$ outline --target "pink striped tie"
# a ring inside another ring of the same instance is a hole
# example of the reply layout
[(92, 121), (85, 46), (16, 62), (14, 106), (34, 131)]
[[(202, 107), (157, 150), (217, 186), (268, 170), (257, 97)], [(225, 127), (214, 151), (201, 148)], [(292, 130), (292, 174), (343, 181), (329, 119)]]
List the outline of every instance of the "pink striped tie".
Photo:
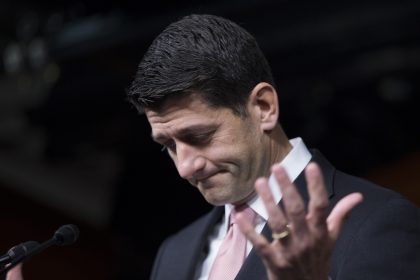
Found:
[(240, 230), (236, 222), (236, 214), (241, 213), (250, 223), (255, 224), (255, 218), (256, 214), (248, 205), (244, 204), (232, 210), (230, 217), (230, 227), (228, 232), (222, 243), (210, 272), (208, 280), (233, 280), (238, 273), (246, 257), (246, 248), (247, 240), (244, 234)]

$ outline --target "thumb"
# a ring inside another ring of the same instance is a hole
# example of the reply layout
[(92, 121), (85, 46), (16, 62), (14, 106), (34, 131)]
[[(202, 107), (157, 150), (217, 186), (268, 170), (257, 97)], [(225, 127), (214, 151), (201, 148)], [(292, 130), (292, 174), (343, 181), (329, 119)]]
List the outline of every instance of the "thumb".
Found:
[(359, 193), (353, 193), (346, 196), (339, 201), (333, 209), (327, 219), (327, 225), (330, 236), (334, 241), (338, 238), (342, 227), (346, 219), (350, 213), (352, 209), (353, 209), (359, 204), (363, 201), (363, 196)]

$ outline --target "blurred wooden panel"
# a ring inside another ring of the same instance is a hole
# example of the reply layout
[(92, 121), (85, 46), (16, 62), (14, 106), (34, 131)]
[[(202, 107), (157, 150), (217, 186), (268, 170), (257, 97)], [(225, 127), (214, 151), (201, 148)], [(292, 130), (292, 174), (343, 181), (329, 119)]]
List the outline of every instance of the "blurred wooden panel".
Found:
[(419, 151), (401, 158), (394, 163), (377, 168), (372, 171), (364, 177), (376, 183), (394, 190), (402, 194), (419, 207), (420, 207), (420, 151)]

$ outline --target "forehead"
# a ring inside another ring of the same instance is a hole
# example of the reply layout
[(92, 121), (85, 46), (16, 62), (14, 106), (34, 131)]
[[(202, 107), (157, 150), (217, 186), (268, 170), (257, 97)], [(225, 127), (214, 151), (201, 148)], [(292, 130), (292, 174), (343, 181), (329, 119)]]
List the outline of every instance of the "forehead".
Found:
[(217, 109), (210, 106), (200, 98), (194, 95), (188, 95), (184, 96), (180, 96), (166, 101), (163, 105), (158, 108), (151, 109), (147, 108), (145, 110), (145, 114), (148, 120), (151, 124), (157, 122), (168, 121), (175, 118), (182, 116), (186, 116), (188, 117), (197, 115), (198, 116), (204, 116), (212, 114), (217, 114), (218, 111), (223, 109)]
[(167, 102), (159, 109), (145, 109), (145, 114), (152, 128), (152, 135), (155, 139), (160, 133), (181, 129), (184, 129), (188, 127), (209, 126), (213, 125), (218, 122), (225, 121), (226, 118), (233, 117), (233, 114), (230, 109), (224, 108), (215, 108), (193, 95), (186, 96), (183, 96)]

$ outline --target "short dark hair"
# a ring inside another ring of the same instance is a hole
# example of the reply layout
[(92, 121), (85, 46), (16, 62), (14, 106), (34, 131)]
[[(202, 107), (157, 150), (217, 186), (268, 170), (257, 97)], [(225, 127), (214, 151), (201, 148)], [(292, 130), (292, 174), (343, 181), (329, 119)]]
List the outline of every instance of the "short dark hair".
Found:
[(246, 103), (251, 90), (260, 82), (266, 82), (274, 85), (271, 70), (267, 61), (253, 36), (243, 28), (231, 21), (214, 15), (191, 15), (169, 25), (153, 42), (145, 54), (139, 65), (135, 78), (127, 93), (129, 101), (141, 111), (145, 108), (155, 109), (162, 105), (164, 101), (181, 94), (197, 93), (206, 102), (213, 107), (223, 107), (232, 109), (234, 113), (242, 116), (246, 115)]

